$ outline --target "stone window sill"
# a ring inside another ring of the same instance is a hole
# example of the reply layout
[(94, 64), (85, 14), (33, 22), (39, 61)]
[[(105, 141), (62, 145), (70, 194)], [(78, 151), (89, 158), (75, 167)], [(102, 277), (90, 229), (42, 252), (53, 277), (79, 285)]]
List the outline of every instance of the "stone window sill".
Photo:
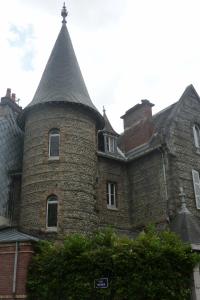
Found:
[(107, 209), (114, 211), (118, 211), (118, 208), (107, 205)]
[(57, 233), (58, 230), (57, 227), (50, 227), (46, 229), (46, 232), (53, 232)]
[(60, 159), (58, 155), (58, 157), (56, 156), (54, 157), (50, 157), (49, 156), (48, 161), (58, 161)]
[(196, 154), (200, 155), (200, 148), (196, 148)]

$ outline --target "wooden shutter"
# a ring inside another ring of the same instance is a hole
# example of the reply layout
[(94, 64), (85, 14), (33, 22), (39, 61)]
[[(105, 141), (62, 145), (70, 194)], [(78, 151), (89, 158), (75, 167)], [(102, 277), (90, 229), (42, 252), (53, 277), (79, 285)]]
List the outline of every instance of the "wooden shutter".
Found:
[(200, 185), (199, 172), (195, 170), (192, 170), (193, 181), (195, 196), (196, 201), (196, 205), (197, 209), (200, 209)]

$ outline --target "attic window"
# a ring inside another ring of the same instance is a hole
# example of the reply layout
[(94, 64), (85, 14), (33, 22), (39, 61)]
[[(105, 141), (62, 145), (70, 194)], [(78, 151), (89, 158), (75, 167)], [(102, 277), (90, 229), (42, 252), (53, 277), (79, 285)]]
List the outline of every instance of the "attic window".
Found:
[(193, 127), (193, 131), (194, 139), (195, 147), (199, 149), (200, 149), (200, 129), (199, 125), (195, 124)]
[(60, 138), (60, 131), (57, 129), (51, 129), (49, 133), (49, 158), (57, 159), (59, 158), (59, 154)]
[(114, 136), (105, 134), (104, 136), (105, 152), (110, 152), (112, 153), (116, 151), (116, 138)]

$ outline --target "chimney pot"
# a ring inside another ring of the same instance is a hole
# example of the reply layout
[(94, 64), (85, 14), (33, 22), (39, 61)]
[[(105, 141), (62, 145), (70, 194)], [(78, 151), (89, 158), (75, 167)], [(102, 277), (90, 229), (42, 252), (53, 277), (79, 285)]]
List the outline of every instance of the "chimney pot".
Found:
[(7, 88), (6, 95), (7, 98), (11, 98), (11, 89), (9, 88)]
[(11, 96), (12, 101), (14, 101), (15, 103), (16, 99), (16, 94), (14, 93), (12, 93), (12, 98)]

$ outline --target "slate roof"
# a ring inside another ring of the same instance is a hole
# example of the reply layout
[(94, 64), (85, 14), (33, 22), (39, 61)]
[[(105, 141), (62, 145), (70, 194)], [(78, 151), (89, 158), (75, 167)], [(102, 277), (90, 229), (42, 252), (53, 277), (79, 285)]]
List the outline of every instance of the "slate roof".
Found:
[[(14, 114), (12, 110), (8, 110), (7, 116), (0, 117), (0, 180), (1, 184), (0, 193), (0, 215), (5, 217), (9, 216), (11, 212), (8, 211), (8, 201), (9, 189), (10, 179), (8, 175), (8, 171), (14, 170), (21, 169), (23, 151), (22, 150), (23, 136), (22, 132), (17, 125)], [(1, 103), (0, 106), (1, 108)]]
[(120, 136), (119, 135), (113, 128), (106, 114), (105, 110), (105, 108), (103, 112), (103, 116), (105, 123), (105, 127), (104, 125), (103, 131), (104, 131), (116, 136)]
[(4, 229), (0, 229), (0, 243), (17, 242), (34, 241), (38, 241), (39, 239), (21, 232), (14, 228), (2, 228)]
[(185, 242), (187, 242), (191, 244), (200, 244), (200, 219), (192, 214), (192, 213), (188, 211), (189, 212), (180, 212), (176, 215), (174, 219), (171, 223), (170, 225), (170, 229), (180, 236), (181, 239)]
[(92, 102), (89, 95), (75, 54), (68, 30), (65, 23), (63, 23), (59, 34), (45, 69), (33, 99), (27, 107), (25, 108), (24, 113), (31, 108), (39, 104), (43, 104), (49, 102), (64, 102), (76, 104), (89, 108), (95, 115), (97, 119), (100, 123), (102, 129), (104, 122), (103, 117), (98, 111)]

